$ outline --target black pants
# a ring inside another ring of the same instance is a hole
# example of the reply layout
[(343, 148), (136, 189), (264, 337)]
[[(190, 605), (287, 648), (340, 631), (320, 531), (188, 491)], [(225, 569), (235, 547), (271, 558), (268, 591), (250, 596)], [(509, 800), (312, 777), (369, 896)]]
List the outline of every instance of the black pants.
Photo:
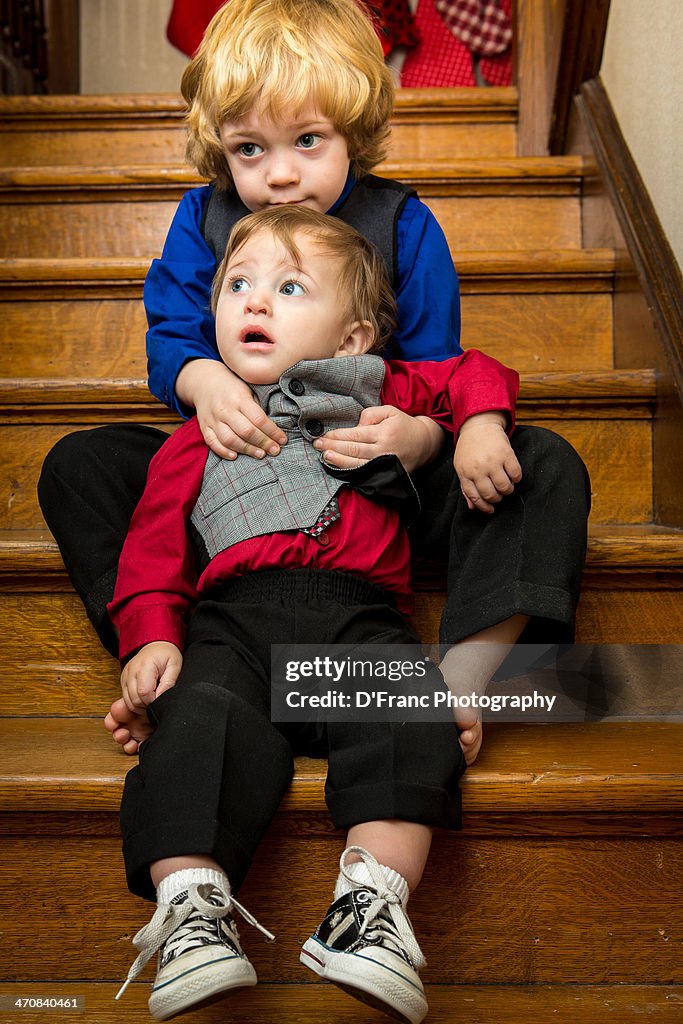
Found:
[[(124, 856), (130, 891), (150, 900), (156, 898), (148, 866), (157, 859), (186, 854), (210, 854), (224, 869), (234, 889), (239, 889), (260, 840), (291, 780), (294, 754), (329, 758), (325, 797), (335, 826), (344, 829), (365, 821), (401, 819), (437, 827), (458, 828), (460, 823), (459, 779), (465, 765), (451, 711), (445, 710), (441, 721), (271, 723), (271, 644), (418, 644), (417, 638), (377, 587), (345, 574), (301, 570), (262, 572), (232, 582), (216, 600), (202, 601), (191, 619), (183, 667), (175, 687), (161, 695), (148, 708), (156, 730), (141, 747), (139, 764), (127, 774), (121, 810)], [(445, 688), (438, 669), (432, 668), (426, 689)]]
[[(448, 591), (441, 624), (441, 643), (449, 645), (520, 612), (533, 620), (522, 638), (525, 642), (562, 643), (571, 640), (585, 555), (590, 494), (588, 475), (582, 461), (568, 442), (543, 428), (518, 427), (511, 442), (524, 472), (522, 481), (491, 516), (468, 510), (452, 465), (452, 453), (415, 475), (424, 511), (410, 532), (414, 552), (443, 559), (448, 568)], [(133, 511), (143, 491), (149, 462), (168, 435), (144, 426), (121, 425), (73, 433), (62, 439), (46, 457), (37, 490), (44, 517), (59, 545), (69, 575), (105, 647), (114, 655), (118, 645), (105, 606), (112, 599), (119, 556)]]

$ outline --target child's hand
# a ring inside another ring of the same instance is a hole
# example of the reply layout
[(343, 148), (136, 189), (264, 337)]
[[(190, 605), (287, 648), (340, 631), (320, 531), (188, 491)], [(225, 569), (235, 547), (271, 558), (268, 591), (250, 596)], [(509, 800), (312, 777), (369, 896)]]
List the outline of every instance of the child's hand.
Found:
[(483, 413), (469, 417), (461, 427), (455, 449), (454, 464), (468, 508), (493, 514), (495, 504), (505, 495), (512, 493), (515, 484), (522, 479), (522, 471), (504, 429), (505, 419), (502, 413)]
[(146, 644), (126, 665), (121, 674), (121, 684), (123, 699), (129, 710), (136, 711), (147, 706), (159, 695), (174, 686), (182, 666), (183, 658), (181, 651), (172, 643), (161, 641)]
[(240, 453), (262, 459), (266, 453), (276, 456), (287, 439), (285, 434), (260, 408), (247, 384), (234, 374), (222, 363), (212, 360), (198, 359), (186, 364), (178, 378), (177, 389), (180, 398), (188, 404), (194, 406), (205, 442), (219, 457), (234, 460)]
[(357, 467), (375, 457), (385, 454), (395, 454), (409, 473), (436, 457), (445, 435), (440, 427), (427, 417), (413, 417), (392, 406), (382, 406), (363, 409), (357, 427), (331, 430), (314, 442), (314, 447), (325, 454), (325, 461), (336, 468), (348, 469)]

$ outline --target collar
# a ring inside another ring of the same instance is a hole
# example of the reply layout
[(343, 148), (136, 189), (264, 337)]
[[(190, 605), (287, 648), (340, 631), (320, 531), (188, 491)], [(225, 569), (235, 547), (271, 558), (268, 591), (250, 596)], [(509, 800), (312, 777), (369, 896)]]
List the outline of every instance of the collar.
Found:
[(318, 393), (323, 391), (333, 395), (352, 396), (369, 398), (372, 404), (379, 404), (381, 390), (386, 370), (386, 364), (380, 356), (369, 354), (358, 356), (348, 356), (318, 360), (300, 360), (284, 371), (276, 383), (265, 385), (250, 385), (260, 406), (267, 410), (268, 399), (278, 390), (289, 396), (296, 393), (290, 388), (290, 384), (295, 380), (311, 387)]
[(356, 179), (351, 170), (349, 170), (346, 181), (343, 189), (340, 195), (327, 212), (333, 216), (346, 200), (356, 184)]

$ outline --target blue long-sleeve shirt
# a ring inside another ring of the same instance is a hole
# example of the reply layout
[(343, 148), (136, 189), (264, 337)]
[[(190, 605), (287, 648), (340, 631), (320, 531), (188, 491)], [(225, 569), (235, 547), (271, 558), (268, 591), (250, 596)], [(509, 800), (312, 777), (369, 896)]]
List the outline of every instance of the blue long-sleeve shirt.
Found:
[[(216, 345), (214, 317), (210, 307), (210, 291), (216, 268), (215, 256), (201, 234), (202, 217), (213, 186), (203, 186), (187, 192), (179, 205), (167, 235), (161, 258), (153, 261), (145, 281), (144, 298), (148, 322), (147, 345), (149, 388), (157, 398), (187, 417), (194, 412), (179, 401), (175, 392), (175, 381), (185, 363), (195, 358), (220, 359)], [(398, 328), (382, 354), (387, 357), (408, 360), (442, 360), (460, 354), (460, 302), (458, 282), (445, 235), (431, 212), (417, 197), (409, 196), (399, 214), (396, 239)], [(355, 184), (350, 176), (343, 192), (329, 212), (333, 215)]]

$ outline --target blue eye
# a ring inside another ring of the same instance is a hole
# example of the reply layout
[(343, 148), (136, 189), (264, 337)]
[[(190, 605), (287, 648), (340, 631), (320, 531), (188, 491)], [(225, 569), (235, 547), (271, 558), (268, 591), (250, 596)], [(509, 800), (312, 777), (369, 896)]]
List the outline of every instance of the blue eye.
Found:
[(244, 143), (239, 146), (238, 152), (243, 156), (248, 158), (256, 156), (263, 152), (263, 148), (254, 143)]
[(280, 288), (281, 293), (287, 296), (299, 296), (305, 294), (305, 289), (300, 283), (291, 281), (286, 283)]
[(302, 148), (307, 149), (314, 148), (321, 140), (321, 135), (314, 133), (306, 133), (298, 138), (297, 144)]
[(229, 287), (231, 292), (236, 293), (242, 292), (247, 290), (249, 286), (247, 281), (243, 278), (236, 278), (230, 281)]

